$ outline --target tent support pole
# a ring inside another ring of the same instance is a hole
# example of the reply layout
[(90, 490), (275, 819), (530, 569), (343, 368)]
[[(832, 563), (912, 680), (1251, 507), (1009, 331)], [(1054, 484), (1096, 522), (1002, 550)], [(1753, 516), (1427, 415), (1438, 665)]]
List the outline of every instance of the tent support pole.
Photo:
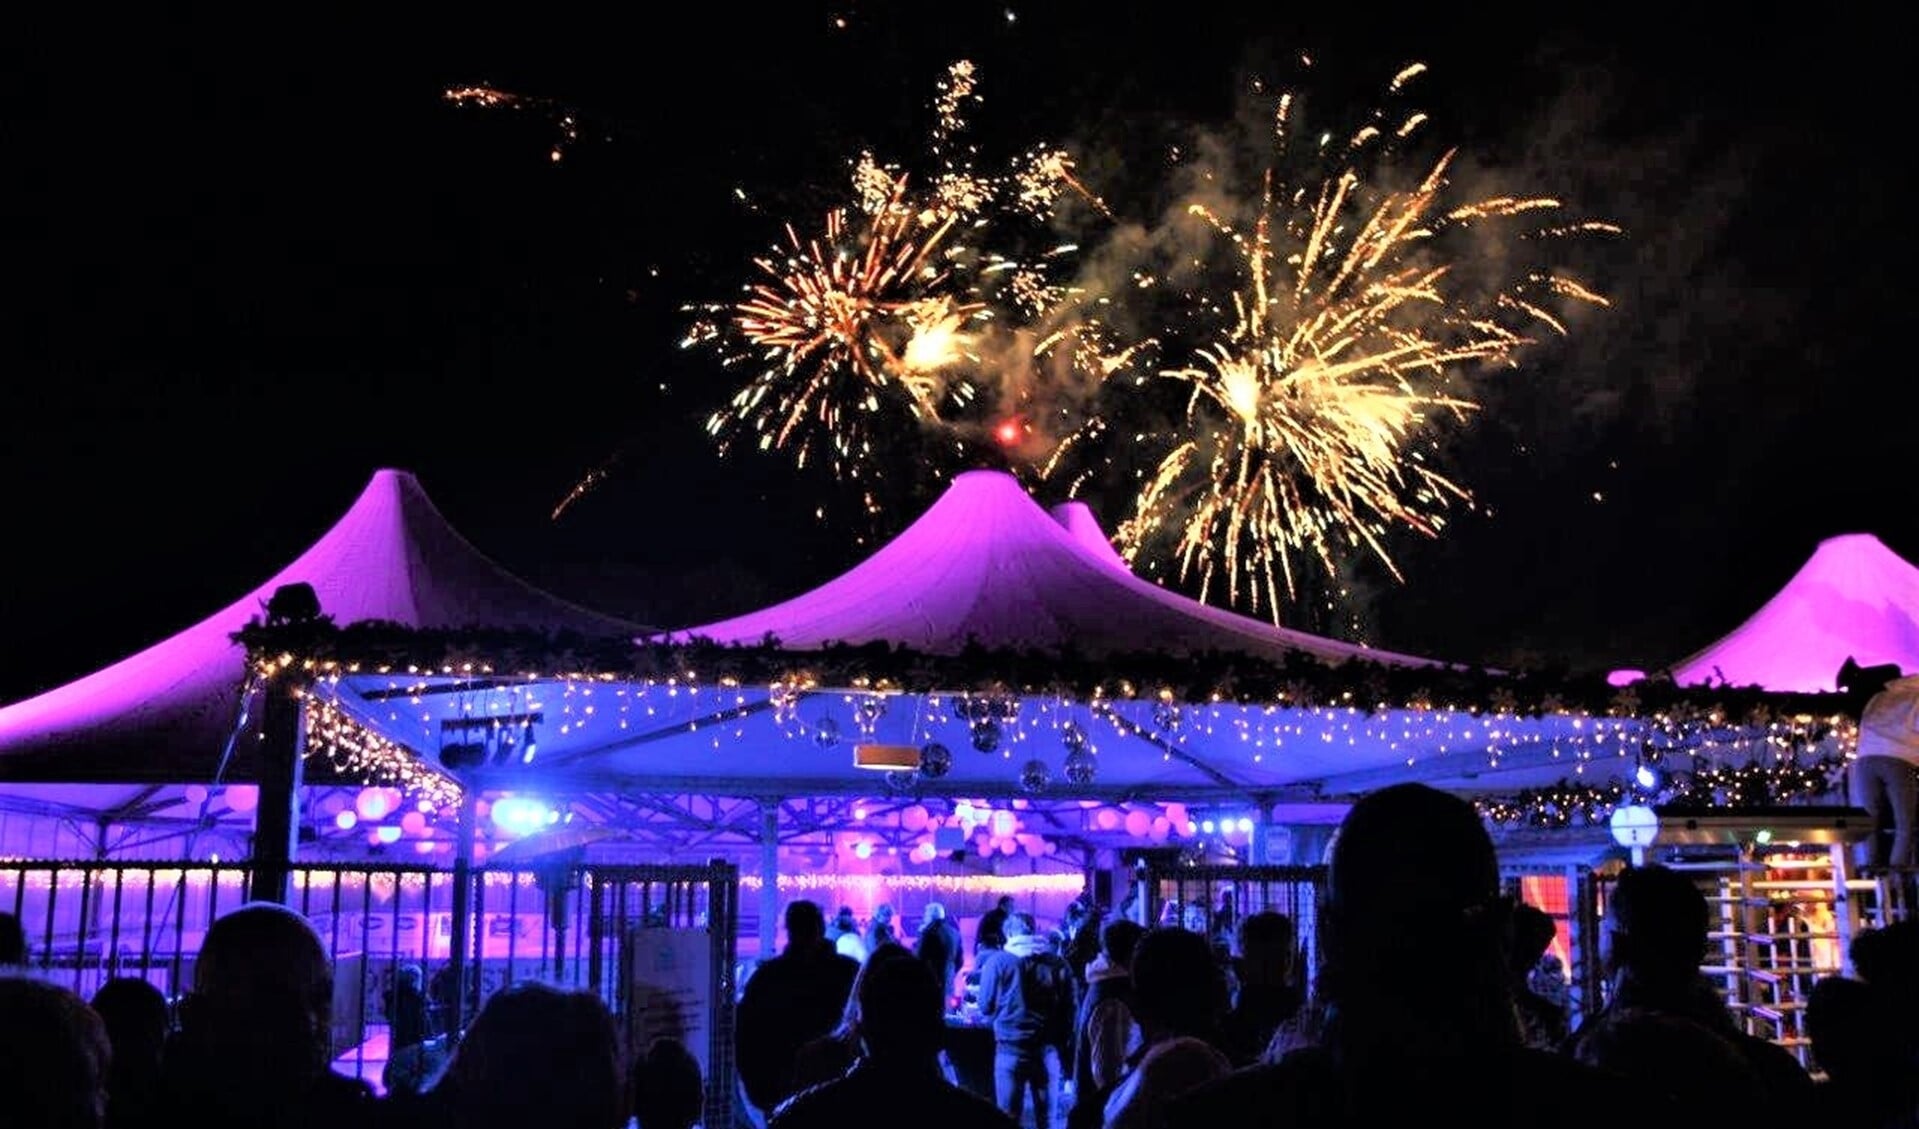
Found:
[(289, 879), (298, 848), (299, 805), (302, 786), (305, 735), (304, 712), (300, 681), (293, 673), (283, 671), (265, 680), (259, 771), (259, 791), (252, 846), (253, 872), (250, 895), (253, 900), (289, 904)]
[(760, 855), (760, 871), (762, 880), (758, 908), (760, 959), (764, 961), (776, 954), (780, 905), (778, 886), (779, 869), (778, 860), (779, 799), (761, 800)]
[(478, 789), (466, 782), (461, 795), (454, 848), (452, 899), (449, 947), (449, 972), (454, 988), (451, 1014), (445, 1016), (445, 1028), (456, 1044), (464, 1026), (464, 1014), (469, 993), (465, 988), (469, 978), (469, 952), (473, 935), (473, 891), (474, 885), (473, 856), (477, 830)]

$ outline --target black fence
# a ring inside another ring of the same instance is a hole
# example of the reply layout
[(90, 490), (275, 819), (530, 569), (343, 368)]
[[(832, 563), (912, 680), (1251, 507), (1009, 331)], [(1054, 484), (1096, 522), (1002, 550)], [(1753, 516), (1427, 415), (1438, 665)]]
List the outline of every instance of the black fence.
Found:
[(1194, 931), (1213, 935), (1256, 912), (1271, 911), (1286, 915), (1294, 925), (1300, 959), (1297, 970), (1302, 988), (1310, 989), (1319, 966), (1319, 924), (1327, 871), (1326, 866), (1218, 865), (1188, 865), (1175, 861), (1142, 860), (1136, 867), (1134, 897), (1141, 902), (1142, 920), (1149, 924), (1179, 925)]
[[(619, 1018), (631, 1054), (661, 1035), (681, 1038), (700, 1060), (708, 1086), (707, 1127), (731, 1129), (734, 1104), (733, 1020), (737, 983), (738, 875), (731, 863), (715, 862), (702, 866), (592, 865), (558, 869), (485, 868), (472, 872), (464, 960), (454, 960), (456, 879), (452, 872), (423, 866), (310, 864), (294, 869), (288, 902), (310, 919), (331, 951), (335, 968), (335, 1067), (383, 1086), (390, 1056), (384, 1001), (401, 967), (414, 966), (427, 985), (435, 1034), (449, 1034), (500, 986), (531, 979), (596, 992)], [(17, 861), (0, 863), (0, 905), (17, 915), (27, 936), (30, 966), (88, 998), (110, 977), (144, 977), (174, 1000), (190, 989), (196, 956), (211, 922), (250, 898), (249, 864)]]

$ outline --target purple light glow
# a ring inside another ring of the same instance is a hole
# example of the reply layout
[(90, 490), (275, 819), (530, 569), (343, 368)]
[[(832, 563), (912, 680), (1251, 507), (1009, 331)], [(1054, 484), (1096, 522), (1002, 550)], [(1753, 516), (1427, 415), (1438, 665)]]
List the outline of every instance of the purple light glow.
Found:
[(1905, 671), (1919, 670), (1919, 570), (1869, 534), (1847, 534), (1823, 541), (1808, 561), (1776, 595), (1729, 635), (1671, 668), (1680, 685), (1721, 683), (1786, 692), (1832, 692), (1839, 669), (1849, 656), (1863, 666), (1895, 664)]
[[(380, 470), (341, 520), (294, 562), (241, 599), (193, 626), (103, 670), (0, 710), (0, 777), (19, 782), (170, 782), (210, 776), (236, 717), (235, 688), (244, 681), (244, 652), (229, 636), (261, 613), (263, 603), (282, 585), (303, 581), (314, 586), (325, 612), (340, 624), (379, 619), (429, 629), (483, 626), (573, 630), (593, 635), (630, 635), (644, 628), (572, 605), (529, 586), (487, 558), (451, 527), (409, 472)], [(243, 756), (234, 768), (250, 772)]]
[(971, 639), (985, 647), (1058, 651), (1069, 646), (1087, 656), (1131, 652), (1147, 647), (1177, 654), (1223, 650), (1280, 658), (1303, 651), (1333, 663), (1357, 657), (1396, 665), (1433, 665), (1431, 660), (1384, 652), (1278, 627), (1180, 596), (1128, 572), (1083, 505), (1049, 517), (1009, 473), (977, 470), (962, 473), (932, 507), (901, 534), (849, 571), (810, 592), (750, 614), (673, 633), (670, 639), (752, 644), (772, 635), (790, 649), (811, 649), (830, 643), (888, 642), (933, 653), (955, 654)]

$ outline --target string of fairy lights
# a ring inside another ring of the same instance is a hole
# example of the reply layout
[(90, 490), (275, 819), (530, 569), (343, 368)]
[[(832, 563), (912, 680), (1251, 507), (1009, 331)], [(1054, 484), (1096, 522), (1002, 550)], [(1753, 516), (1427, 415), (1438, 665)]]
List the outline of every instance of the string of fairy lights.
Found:
[[(1162, 656), (1135, 656), (1098, 664), (1105, 677), (1087, 686), (1088, 664), (1021, 654), (921, 655), (890, 648), (843, 648), (797, 654), (764, 647), (625, 647), (629, 671), (586, 666), (593, 652), (548, 644), (553, 674), (526, 665), (505, 676), (471, 637), (454, 651), (450, 633), (336, 627), (303, 625), (297, 651), (269, 627), (244, 631), (256, 677), (294, 677), (303, 687), (310, 757), (320, 757), (339, 778), (395, 787), (444, 809), (458, 800), (461, 784), (430, 758), (451, 685), (459, 720), (540, 713), (559, 737), (599, 734), (611, 739), (679, 717), (716, 752), (768, 733), (746, 719), (767, 713), (780, 736), (823, 747), (871, 739), (890, 709), (911, 694), (912, 739), (925, 742), (919, 773), (894, 774), (935, 780), (952, 765), (947, 739), (1004, 761), (1024, 792), (1064, 794), (1098, 780), (1101, 742), (1151, 732), (1172, 761), (1185, 749), (1228, 750), (1256, 766), (1272, 755), (1339, 760), (1341, 747), (1384, 746), (1414, 766), (1476, 771), (1565, 762), (1571, 774), (1559, 784), (1480, 801), (1493, 823), (1556, 826), (1600, 821), (1633, 791), (1601, 766), (1671, 758), (1674, 801), (1721, 807), (1748, 805), (1755, 794), (1780, 803), (1823, 794), (1806, 774), (1830, 778), (1856, 742), (1856, 724), (1835, 695), (1784, 695), (1729, 688), (1684, 689), (1660, 682), (1620, 688), (1495, 676), (1449, 668), (1404, 670), (1359, 663), (1333, 666), (1210, 656), (1189, 664), (1182, 683), (1154, 678), (1166, 669)], [(343, 696), (366, 691), (376, 677), (383, 716), (357, 717), (340, 706)], [(443, 653), (439, 663), (391, 663), (400, 648)], [(495, 651), (523, 661), (533, 653), (525, 636)], [(1190, 676), (1194, 665), (1215, 669), (1212, 685), (1197, 693)]]
[(1632, 803), (1735, 810), (1802, 803), (1833, 795), (1848, 760), (1843, 754), (1829, 754), (1802, 760), (1795, 758), (1776, 762), (1718, 765), (1701, 761), (1689, 770), (1660, 776), (1661, 783), (1646, 788), (1641, 782), (1611, 778), (1602, 782), (1571, 779), (1501, 797), (1478, 797), (1475, 802), (1482, 816), (1497, 827), (1561, 828), (1604, 825), (1618, 806)]

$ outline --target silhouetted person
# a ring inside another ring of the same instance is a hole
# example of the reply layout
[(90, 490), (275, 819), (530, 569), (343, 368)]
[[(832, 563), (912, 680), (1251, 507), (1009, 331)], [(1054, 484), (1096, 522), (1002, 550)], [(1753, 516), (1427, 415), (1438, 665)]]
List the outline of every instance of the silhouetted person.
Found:
[(841, 1020), (861, 963), (838, 953), (825, 938), (825, 920), (818, 904), (802, 899), (789, 904), (784, 915), (789, 944), (781, 954), (762, 963), (748, 979), (736, 1016), (736, 1052), (738, 1071), (749, 1100), (768, 1115), (793, 1092), (793, 1069), (800, 1046), (831, 1031)]
[(1132, 1008), (1131, 962), (1144, 928), (1129, 919), (1120, 917), (1107, 922), (1101, 931), (1101, 953), (1087, 967), (1086, 989), (1077, 1014), (1073, 1077), (1074, 1081), (1074, 1104), (1067, 1123), (1071, 1129), (1094, 1129), (1103, 1124), (1104, 1100), (1120, 1077), (1127, 1058), (1139, 1041)]
[(1104, 910), (1077, 900), (1070, 908), (1066, 924), (1067, 943), (1062, 954), (1074, 972), (1076, 980), (1085, 983), (1087, 967), (1098, 957), (1101, 950), (1101, 932), (1105, 918)]
[(370, 1086), (331, 1071), (333, 974), (326, 949), (307, 919), (282, 905), (258, 902), (246, 904), (216, 920), (207, 932), (194, 968), (194, 988), (179, 1006), (178, 1028), (165, 1053), (163, 1075), (170, 1123), (260, 1129), (296, 1126), (328, 1127), (360, 1121), (371, 1103)]
[(1531, 975), (1556, 937), (1557, 930), (1551, 916), (1534, 906), (1522, 903), (1513, 906), (1513, 934), (1511, 964), (1514, 979), (1513, 991), (1525, 1045), (1554, 1052), (1563, 1046), (1570, 1032), (1568, 1012), (1565, 1007), (1538, 994), (1531, 986)]
[(690, 1129), (702, 1120), (704, 1103), (704, 1084), (697, 1059), (681, 1040), (670, 1038), (655, 1038), (643, 1054), (636, 1057), (631, 1070), (631, 1102), (637, 1129)]
[(857, 961), (864, 961), (868, 953), (859, 924), (851, 907), (841, 905), (827, 932), (827, 939), (839, 953)]
[(112, 1063), (107, 1084), (108, 1098), (107, 1124), (110, 1129), (130, 1129), (156, 1123), (162, 1078), (162, 1059), (171, 1024), (168, 1002), (159, 988), (141, 977), (121, 977), (108, 980), (95, 994), (90, 1005), (103, 1021), (112, 1051)]
[[(1647, 1016), (1688, 1022), (1731, 1046), (1759, 1078), (1759, 1086), (1749, 1088), (1751, 1115), (1777, 1124), (1796, 1123), (1810, 1109), (1811, 1079), (1790, 1052), (1739, 1029), (1726, 1005), (1699, 970), (1707, 948), (1710, 917), (1705, 896), (1687, 875), (1663, 866), (1651, 865), (1626, 869), (1614, 884), (1601, 933), (1601, 955), (1613, 983), (1607, 1005), (1576, 1032), (1569, 1047), (1581, 1059), (1634, 1076), (1643, 1085), (1659, 1088), (1685, 1102), (1700, 1096), (1691, 1090), (1698, 1076), (1716, 1056), (1703, 1049), (1691, 1061), (1682, 1054), (1683, 1042), (1673, 1022), (1648, 1026)], [(1661, 1052), (1651, 1053), (1634, 1045), (1633, 1033), (1642, 1028), (1656, 1033)], [(1718, 1113), (1735, 1117), (1742, 1094), (1728, 1094), (1717, 1106)], [(1691, 1042), (1703, 1047), (1706, 1040), (1696, 1037)]]
[(110, 1049), (104, 1024), (77, 994), (51, 983), (14, 972), (0, 974), (0, 1124), (28, 1129), (100, 1129), (106, 1116)]
[(1147, 932), (1139, 941), (1132, 960), (1133, 1010), (1140, 1034), (1140, 1048), (1129, 1057), (1125, 1071), (1103, 1103), (1105, 1129), (1156, 1129), (1165, 1124), (1167, 1110), (1180, 1097), (1231, 1072), (1232, 1062), (1221, 1049), (1219, 1022), (1227, 1007), (1226, 984), (1207, 938), (1191, 930), (1162, 928)]
[(389, 1046), (388, 1061), (382, 1075), (383, 1085), (390, 1091), (405, 1092), (416, 1091), (428, 1081), (435, 1064), (430, 1061), (426, 1043), (433, 1035), (421, 969), (417, 965), (405, 964), (395, 968), (392, 984), (384, 994), (383, 1009), (389, 1024)]
[(883, 944), (897, 943), (899, 939), (893, 923), (895, 912), (891, 904), (883, 903), (876, 907), (863, 940), (868, 955)]
[(949, 999), (956, 994), (955, 986), (963, 961), (963, 941), (958, 927), (948, 919), (944, 905), (938, 902), (929, 902), (924, 909), (923, 922), (914, 946), (915, 955), (934, 973), (937, 982), (941, 985), (943, 996)]
[(860, 1053), (860, 1010), (861, 986), (878, 966), (894, 960), (917, 959), (901, 945), (888, 943), (876, 948), (861, 966), (855, 979), (840, 1023), (834, 1030), (801, 1046), (795, 1054), (791, 1085), (793, 1093), (844, 1075), (856, 1062)]
[(1222, 1048), (1237, 1066), (1249, 1065), (1260, 1059), (1277, 1030), (1300, 1010), (1303, 995), (1293, 982), (1294, 953), (1297, 944), (1292, 919), (1275, 911), (1259, 911), (1244, 918), (1239, 927), (1240, 951), (1232, 1006), (1221, 1024)]
[(20, 919), (11, 912), (0, 911), (0, 969), (25, 967), (28, 955), (25, 933)]
[[(1333, 848), (1320, 930), (1324, 960), (1311, 1013), (1320, 1019), (1315, 1044), (1292, 1050), (1273, 1064), (1250, 1067), (1177, 1101), (1168, 1122), (1179, 1129), (1232, 1129), (1237, 1126), (1595, 1126), (1616, 1124), (1618, 1113), (1612, 1102), (1576, 1100), (1573, 1095), (1598, 1093), (1615, 1080), (1592, 1069), (1522, 1046), (1513, 1007), (1507, 949), (1508, 909), (1499, 892), (1499, 868), (1490, 838), (1470, 803), (1420, 784), (1384, 788), (1361, 799), (1343, 820)], [(1661, 1103), (1634, 1103), (1646, 1124), (1664, 1124)]]
[(1004, 948), (1006, 937), (1005, 926), (1008, 916), (1014, 912), (1015, 901), (1010, 895), (1000, 897), (994, 907), (983, 914), (976, 928), (975, 947), (976, 964), (983, 968), (983, 955), (986, 951)]
[(1889, 999), (1861, 980), (1828, 976), (1815, 983), (1806, 1003), (1806, 1022), (1814, 1060), (1827, 1077), (1816, 1089), (1818, 1113), (1834, 1125), (1885, 1126), (1901, 1115), (1913, 1112), (1919, 1101), (1919, 1085), (1915, 1085), (1912, 1039), (1903, 1029), (1910, 1026), (1910, 1016), (1901, 1016), (1889, 1006)]
[(944, 1034), (944, 1001), (932, 974), (920, 960), (878, 961), (860, 983), (860, 1001), (862, 1056), (856, 1066), (843, 1077), (803, 1091), (777, 1110), (769, 1129), (847, 1129), (895, 1116), (918, 1129), (1014, 1129), (1016, 1124), (988, 1102), (945, 1081), (938, 1060)]
[(1005, 918), (1005, 948), (990, 952), (983, 965), (979, 993), (981, 1014), (992, 1021), (995, 1041), (995, 1094), (1000, 1109), (1017, 1121), (1021, 1117), (1027, 1095), (1031, 1095), (1035, 1126), (1048, 1129), (1057, 1074), (1054, 1063), (1070, 1062), (1077, 996), (1071, 969), (1055, 951), (1049, 936), (1036, 931), (1030, 917), (1015, 913)]
[(443, 1076), (426, 1095), (396, 1107), (417, 1112), (404, 1117), (389, 1117), (392, 1124), (431, 1124), (461, 1129), (624, 1129), (624, 1073), (621, 1068), (617, 1032), (610, 1014), (598, 995), (528, 982), (505, 988), (488, 998), (449, 1061)]

